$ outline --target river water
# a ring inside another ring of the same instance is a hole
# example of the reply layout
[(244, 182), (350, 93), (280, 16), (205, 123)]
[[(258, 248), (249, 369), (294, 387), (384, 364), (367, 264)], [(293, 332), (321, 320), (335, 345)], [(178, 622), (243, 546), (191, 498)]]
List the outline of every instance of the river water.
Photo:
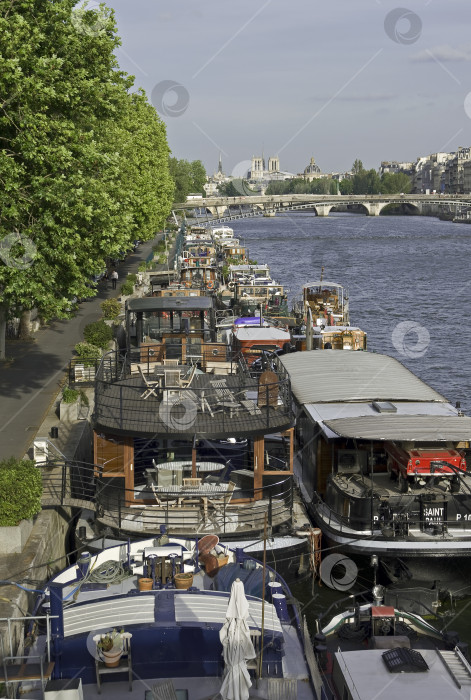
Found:
[[(368, 349), (393, 356), (454, 404), (458, 400), (465, 412), (471, 415), (471, 375), (469, 357), (470, 334), (468, 320), (471, 298), (471, 283), (469, 259), (471, 248), (471, 225), (445, 222), (435, 218), (396, 216), (372, 217), (346, 213), (330, 214), (326, 219), (304, 212), (278, 215), (274, 218), (243, 219), (231, 223), (236, 236), (248, 247), (251, 259), (269, 264), (273, 278), (290, 289), (290, 299), (299, 298), (302, 285), (319, 279), (323, 265), (325, 280), (342, 284), (349, 289), (351, 325), (356, 325), (368, 333)], [(294, 595), (299, 598), (312, 629), (316, 616), (343, 595), (309, 583), (294, 586)], [(471, 641), (469, 631), (471, 599), (464, 599), (452, 624), (466, 641)]]

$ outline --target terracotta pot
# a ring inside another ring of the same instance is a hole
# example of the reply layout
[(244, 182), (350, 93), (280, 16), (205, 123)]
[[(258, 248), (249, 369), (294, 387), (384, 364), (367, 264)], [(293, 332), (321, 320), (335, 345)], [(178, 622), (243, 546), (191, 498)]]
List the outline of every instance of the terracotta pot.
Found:
[(174, 580), (175, 585), (176, 589), (188, 589), (193, 583), (193, 574), (189, 573), (180, 573), (175, 575)]
[(141, 577), (138, 581), (139, 590), (141, 591), (145, 591), (152, 590), (153, 583), (153, 579), (149, 578)]
[(208, 553), (199, 557), (200, 562), (202, 563), (205, 569), (206, 574), (210, 577), (214, 577), (220, 568), (228, 563), (229, 558), (228, 555), (223, 555), (215, 556), (212, 554)]
[(104, 660), (105, 666), (110, 667), (115, 667), (119, 666), (120, 659), (123, 653), (123, 649), (118, 647), (114, 647), (108, 651), (101, 650), (101, 653)]

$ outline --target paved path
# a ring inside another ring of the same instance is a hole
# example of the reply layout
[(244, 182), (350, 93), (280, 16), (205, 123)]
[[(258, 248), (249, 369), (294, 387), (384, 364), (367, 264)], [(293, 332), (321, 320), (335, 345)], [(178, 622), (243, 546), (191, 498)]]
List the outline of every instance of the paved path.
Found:
[(0, 460), (12, 456), (22, 458), (30, 445), (60, 387), (75, 345), (82, 340), (84, 327), (102, 316), (100, 304), (105, 298), (120, 296), (120, 287), (128, 273), (137, 272), (138, 264), (146, 259), (158, 238), (140, 245), (136, 253), (131, 254), (118, 267), (119, 279), (116, 291), (111, 289), (111, 282), (100, 282), (98, 295), (92, 300), (81, 303), (77, 315), (71, 319), (54, 321), (39, 330), (29, 342), (7, 341), (6, 355), (14, 361), (10, 363), (0, 363)]

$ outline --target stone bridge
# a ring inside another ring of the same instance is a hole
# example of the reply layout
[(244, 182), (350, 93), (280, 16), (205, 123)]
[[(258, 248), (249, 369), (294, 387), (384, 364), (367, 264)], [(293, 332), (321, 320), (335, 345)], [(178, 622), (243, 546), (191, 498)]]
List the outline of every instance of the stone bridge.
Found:
[(458, 215), (471, 206), (471, 194), (461, 195), (431, 194), (359, 195), (333, 195), (292, 194), (288, 195), (261, 195), (230, 197), (209, 197), (173, 205), (174, 211), (184, 210), (203, 209), (219, 221), (227, 221), (247, 216), (257, 216), (306, 209), (315, 209), (317, 216), (328, 216), (332, 208), (341, 206), (342, 208), (354, 205), (359, 206), (364, 209), (369, 216), (379, 216), (383, 208), (391, 204), (396, 205), (407, 205), (412, 208), (416, 208), (418, 213), (428, 215), (436, 215), (442, 211), (448, 211)]

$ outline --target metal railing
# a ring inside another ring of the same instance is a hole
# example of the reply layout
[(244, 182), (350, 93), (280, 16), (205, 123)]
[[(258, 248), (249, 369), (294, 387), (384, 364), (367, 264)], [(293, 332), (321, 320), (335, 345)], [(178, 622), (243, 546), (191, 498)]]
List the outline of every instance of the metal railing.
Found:
[[(244, 487), (232, 493), (232, 499), (224, 498), (224, 492), (218, 493), (214, 490), (183, 489), (167, 494), (167, 501), (162, 493), (156, 493), (156, 499), (151, 488), (147, 489), (144, 471), (135, 473), (135, 489), (125, 489), (124, 478), (109, 479), (114, 475), (110, 472), (103, 476), (103, 466), (86, 463), (67, 461), (60, 465), (56, 461), (52, 470), (47, 464), (39, 465), (43, 472), (43, 501), (46, 505), (59, 507), (81, 503), (97, 513), (97, 518), (104, 524), (120, 530), (146, 533), (160, 531), (160, 526), (165, 525), (171, 534), (194, 534), (199, 528), (206, 534), (213, 532), (231, 535), (236, 524), (238, 533), (263, 531), (265, 516), (270, 530), (291, 521), (293, 510), (294, 486), (292, 475), (280, 475), (280, 480), (260, 488)], [(191, 505), (178, 504), (178, 499), (186, 499)], [(242, 503), (233, 503), (238, 498), (244, 499)], [(202, 498), (208, 498), (207, 504), (203, 504)], [(134, 527), (136, 518), (140, 528)]]
[(406, 511), (395, 513), (391, 520), (374, 520), (372, 531), (370, 518), (367, 523), (367, 517), (358, 518), (346, 515), (333, 509), (323, 501), (319, 494), (315, 494), (312, 503), (316, 505), (319, 514), (327, 525), (343, 533), (352, 535), (352, 531), (364, 532), (365, 537), (377, 537), (379, 533), (384, 534), (383, 530), (389, 530), (388, 538), (392, 539), (408, 535), (412, 529), (417, 536), (417, 530), (427, 535), (441, 536), (446, 539), (448, 530), (457, 530), (468, 531), (471, 539), (471, 520), (466, 520), (462, 518), (458, 520), (446, 520), (432, 521), (428, 519), (423, 519)]
[[(263, 384), (246, 371), (246, 358), (240, 354), (227, 351), (227, 346), (221, 345), (222, 354), (214, 355), (216, 344), (211, 344), (209, 351), (207, 345), (201, 345), (202, 365), (213, 363), (216, 369), (225, 361), (229, 374), (194, 374), (190, 385), (185, 386), (185, 370), (180, 369), (180, 385), (166, 386), (166, 371), (172, 368), (161, 366), (148, 355), (144, 362), (132, 362), (139, 357), (133, 352), (121, 356), (112, 353), (103, 358), (96, 375), (94, 421), (105, 429), (125, 431), (129, 434), (175, 434), (188, 435), (201, 434), (217, 436), (274, 432), (290, 427), (293, 420), (289, 377), (281, 364), (277, 365), (277, 382)], [(190, 376), (193, 368), (187, 367), (186, 376)]]
[(86, 358), (74, 357), (69, 361), (68, 370), (68, 382), (69, 386), (81, 387), (88, 386), (92, 386), (95, 382), (96, 373), (101, 363), (101, 358)]

